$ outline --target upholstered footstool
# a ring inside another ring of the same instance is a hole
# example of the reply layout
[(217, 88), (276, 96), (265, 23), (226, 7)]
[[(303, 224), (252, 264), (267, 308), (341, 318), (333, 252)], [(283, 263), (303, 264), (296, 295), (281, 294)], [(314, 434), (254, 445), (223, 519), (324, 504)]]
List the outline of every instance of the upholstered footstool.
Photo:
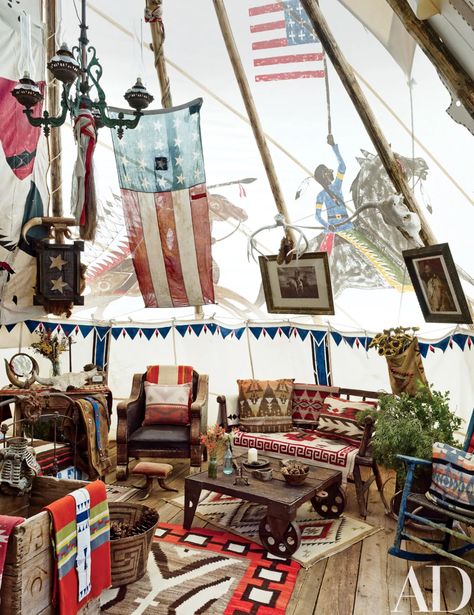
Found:
[(132, 475), (143, 476), (147, 479), (145, 485), (138, 488), (146, 489), (145, 495), (138, 499), (144, 500), (149, 497), (153, 489), (153, 480), (156, 478), (160, 487), (165, 490), (177, 492), (178, 490), (167, 485), (165, 480), (169, 477), (173, 470), (173, 466), (169, 464), (150, 462), (145, 462), (141, 461), (136, 464), (132, 471)]

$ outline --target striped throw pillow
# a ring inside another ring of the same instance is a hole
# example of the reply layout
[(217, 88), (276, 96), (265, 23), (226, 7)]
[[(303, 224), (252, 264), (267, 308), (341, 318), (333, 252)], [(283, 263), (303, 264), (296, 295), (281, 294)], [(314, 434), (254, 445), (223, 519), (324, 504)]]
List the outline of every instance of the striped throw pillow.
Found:
[(189, 404), (191, 384), (190, 383), (175, 385), (156, 384), (145, 382), (145, 394), (146, 402), (143, 426), (159, 424), (178, 425), (185, 425), (189, 423)]
[(433, 445), (432, 464), (432, 482), (426, 497), (440, 506), (466, 516), (474, 517), (474, 455), (446, 444), (436, 443)]

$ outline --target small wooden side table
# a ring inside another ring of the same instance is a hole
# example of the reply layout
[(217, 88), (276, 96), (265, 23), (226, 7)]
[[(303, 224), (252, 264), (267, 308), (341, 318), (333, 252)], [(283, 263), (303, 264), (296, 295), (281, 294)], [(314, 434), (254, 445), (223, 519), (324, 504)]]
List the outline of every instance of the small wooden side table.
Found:
[(302, 485), (288, 485), (279, 471), (279, 460), (265, 453), (269, 460), (273, 471), (273, 478), (269, 481), (260, 481), (249, 475), (249, 486), (234, 485), (235, 474), (230, 476), (222, 474), (222, 466), (218, 466), (218, 475), (216, 479), (208, 478), (207, 471), (185, 477), (184, 528), (190, 530), (199, 501), (200, 494), (203, 489), (228, 495), (267, 506), (267, 513), (260, 523), (259, 535), (263, 545), (271, 554), (286, 558), (291, 557), (301, 544), (301, 532), (295, 521), (297, 509), (309, 499), (318, 513), (327, 518), (336, 518), (343, 512), (345, 505), (345, 496), (341, 488), (342, 475), (340, 471), (310, 466), (309, 476)]

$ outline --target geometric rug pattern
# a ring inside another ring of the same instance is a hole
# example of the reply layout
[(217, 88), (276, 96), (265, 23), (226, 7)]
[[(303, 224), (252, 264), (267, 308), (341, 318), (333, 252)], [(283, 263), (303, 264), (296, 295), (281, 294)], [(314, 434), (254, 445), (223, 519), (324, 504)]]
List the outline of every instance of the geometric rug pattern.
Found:
[(139, 488), (131, 487), (120, 485), (110, 484), (112, 485), (106, 485), (106, 489), (107, 497), (108, 501), (119, 502), (123, 502), (132, 499), (142, 492), (143, 490)]
[(200, 528), (185, 530), (179, 525), (160, 523), (157, 528), (149, 557), (146, 575), (135, 583), (103, 592), (101, 596), (101, 610), (104, 615), (188, 615), (204, 613), (208, 615), (241, 615), (245, 613), (256, 615), (284, 615), (295, 585), (300, 566), (296, 562), (276, 557), (268, 553), (259, 545), (247, 539), (216, 530)]
[[(314, 510), (310, 501), (303, 504), (297, 511), (296, 522), (300, 529), (302, 537), (301, 545), (291, 558), (299, 563), (307, 569), (318, 561), (343, 550), (379, 530), (361, 520), (344, 515), (337, 519), (322, 519)], [(237, 535), (242, 536), (259, 543), (259, 525), (261, 520), (266, 514), (266, 506), (252, 503), (228, 495), (202, 490), (196, 515), (207, 522), (215, 525)], [(173, 499), (171, 503), (184, 507), (184, 497)]]

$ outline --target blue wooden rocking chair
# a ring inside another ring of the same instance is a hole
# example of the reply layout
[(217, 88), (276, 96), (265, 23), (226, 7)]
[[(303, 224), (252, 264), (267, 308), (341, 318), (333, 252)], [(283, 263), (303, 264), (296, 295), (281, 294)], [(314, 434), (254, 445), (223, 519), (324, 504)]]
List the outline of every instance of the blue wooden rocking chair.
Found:
[[(407, 471), (406, 480), (402, 496), (394, 545), (388, 551), (391, 555), (413, 561), (428, 561), (435, 560), (445, 557), (453, 560), (470, 568), (474, 569), (474, 563), (462, 558), (464, 554), (474, 548), (474, 538), (459, 531), (452, 529), (455, 521), (470, 527), (474, 526), (474, 517), (457, 511), (450, 510), (433, 502), (423, 494), (411, 493), (414, 472), (417, 466), (431, 466), (431, 461), (424, 460), (403, 455), (397, 455), (406, 465)], [(423, 539), (405, 530), (405, 523), (410, 520), (436, 530), (440, 530), (445, 536), (441, 539)], [(474, 445), (474, 412), (473, 410), (468, 428), (463, 450), (472, 453)], [(412, 541), (431, 551), (426, 553), (409, 551), (401, 548), (401, 540)], [(462, 545), (455, 548), (450, 548), (450, 540), (452, 536), (462, 541)], [(436, 514), (436, 520), (422, 516), (425, 509), (430, 515)], [(412, 512), (408, 511), (408, 504), (410, 504)]]

